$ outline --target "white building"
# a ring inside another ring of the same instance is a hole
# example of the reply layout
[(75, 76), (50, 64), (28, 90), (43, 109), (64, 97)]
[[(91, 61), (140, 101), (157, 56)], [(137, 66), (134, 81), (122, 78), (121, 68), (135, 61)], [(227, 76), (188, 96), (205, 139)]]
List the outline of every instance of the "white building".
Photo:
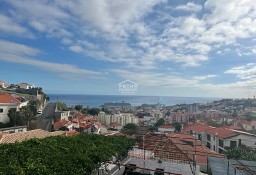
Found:
[(152, 110), (150, 113), (150, 115), (158, 119), (163, 118), (164, 115), (163, 114), (159, 109), (155, 109), (157, 110)]
[(106, 113), (101, 111), (98, 115), (97, 118), (98, 121), (104, 125), (108, 126), (112, 123), (116, 122), (120, 124), (122, 126), (123, 126), (129, 123), (133, 123), (138, 124), (138, 118), (134, 115), (130, 113), (126, 113), (114, 114), (110, 115), (108, 114), (104, 114)]
[(157, 119), (155, 117), (149, 116), (144, 116), (143, 119), (144, 126), (151, 126), (156, 124), (157, 123)]
[(19, 101), (19, 100), (12, 96), (6, 93), (2, 93), (1, 95), (0, 93), (0, 122), (3, 123), (7, 123), (9, 122), (8, 111), (13, 108), (17, 110), (18, 109), (22, 106), (25, 105)]
[(246, 122), (242, 122), (242, 124), (243, 128), (247, 131), (256, 130), (256, 121), (244, 121)]
[(35, 85), (26, 83), (21, 83), (16, 85), (18, 86), (16, 87), (23, 89), (31, 89), (35, 88)]
[(192, 125), (184, 128), (183, 131), (192, 135), (196, 137), (195, 138), (199, 140), (206, 146), (210, 149), (216, 152), (221, 153), (225, 150), (226, 147), (235, 147), (239, 146), (244, 145), (252, 149), (256, 150), (256, 135), (249, 133), (241, 131), (231, 129), (222, 127), (217, 128), (210, 126), (206, 125), (196, 124), (197, 125)]
[(171, 125), (163, 125), (158, 127), (158, 132), (164, 133), (167, 132), (174, 132), (175, 131), (175, 127)]
[(3, 88), (7, 88), (9, 85), (5, 82), (1, 80), (0, 79), (0, 84)]
[(206, 131), (207, 137), (207, 144), (206, 146), (212, 150), (218, 152), (218, 153), (222, 153), (225, 149), (227, 147), (235, 147), (239, 146), (244, 145), (254, 150), (256, 150), (256, 135), (241, 131), (234, 130), (221, 127), (220, 128), (216, 128), (209, 130)]

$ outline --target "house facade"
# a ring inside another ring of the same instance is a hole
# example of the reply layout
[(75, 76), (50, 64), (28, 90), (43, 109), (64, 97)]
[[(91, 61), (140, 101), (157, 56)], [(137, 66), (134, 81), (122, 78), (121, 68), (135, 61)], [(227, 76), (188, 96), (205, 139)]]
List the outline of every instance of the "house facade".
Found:
[(21, 83), (16, 85), (18, 86), (16, 87), (23, 89), (31, 89), (35, 88), (35, 85), (26, 83)]
[(256, 135), (246, 132), (232, 129), (223, 127), (220, 127), (216, 128), (211, 126), (205, 125), (195, 124), (197, 125), (192, 125), (183, 129), (183, 132), (188, 133), (191, 135), (193, 135), (196, 139), (201, 141), (203, 145), (216, 152), (221, 153), (228, 147), (237, 147), (243, 145), (244, 145), (252, 149), (252, 150), (256, 150)]
[(174, 132), (175, 131), (175, 127), (171, 125), (163, 125), (158, 127), (158, 132), (164, 133), (169, 132)]
[(5, 124), (9, 122), (8, 111), (13, 108), (14, 109), (18, 110), (21, 104), (22, 104), (19, 100), (12, 96), (6, 93), (2, 93), (1, 95), (0, 93), (0, 122)]
[(4, 88), (10, 87), (8, 86), (10, 85), (5, 82), (1, 80), (0, 81), (0, 85)]
[(256, 121), (246, 121), (242, 123), (242, 127), (247, 131), (249, 131), (256, 130)]
[(219, 153), (221, 153), (228, 147), (237, 147), (243, 145), (244, 145), (254, 150), (256, 150), (256, 135), (241, 131), (233, 130), (225, 128), (217, 128), (210, 130), (206, 131), (207, 136), (207, 142), (206, 146), (210, 149)]

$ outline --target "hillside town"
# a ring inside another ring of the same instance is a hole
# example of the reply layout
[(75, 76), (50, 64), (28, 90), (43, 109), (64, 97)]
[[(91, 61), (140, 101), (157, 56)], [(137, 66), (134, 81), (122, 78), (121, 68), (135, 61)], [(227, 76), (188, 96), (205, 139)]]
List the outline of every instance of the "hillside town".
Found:
[[(34, 138), (43, 139), (48, 137), (63, 136), (68, 136), (72, 137), (79, 134), (94, 135), (102, 135), (108, 137), (118, 137), (122, 136), (137, 140), (131, 150), (127, 150), (127, 157), (121, 160), (122, 165), (120, 169), (120, 162), (111, 161), (106, 168), (99, 167), (95, 174), (124, 174), (134, 172), (142, 174), (182, 174), (186, 175), (191, 174), (211, 174), (216, 175), (221, 173), (228, 174), (256, 174), (255, 163), (256, 165), (256, 101), (255, 97), (246, 99), (224, 99), (202, 104), (179, 104), (172, 106), (168, 106), (161, 104), (143, 104), (139, 106), (134, 106), (124, 101), (120, 102), (106, 103), (99, 108), (89, 108), (78, 104), (73, 107), (67, 106), (64, 102), (51, 103), (41, 87), (26, 83), (14, 84), (8, 84), (1, 80), (0, 83), (0, 144), (14, 144), (23, 142)], [(246, 151), (246, 157), (245, 154), (239, 156), (232, 154), (232, 150)]]

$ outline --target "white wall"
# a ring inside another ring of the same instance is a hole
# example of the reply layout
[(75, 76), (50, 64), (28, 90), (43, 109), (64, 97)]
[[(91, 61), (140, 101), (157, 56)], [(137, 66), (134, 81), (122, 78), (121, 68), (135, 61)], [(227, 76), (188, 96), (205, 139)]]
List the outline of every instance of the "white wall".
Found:
[(8, 113), (9, 109), (14, 108), (16, 109), (17, 107), (17, 105), (13, 104), (0, 104), (0, 109), (3, 109), (3, 112), (0, 113), (0, 122), (6, 124), (4, 123), (8, 123), (10, 121), (8, 115)]
[(174, 132), (175, 128), (158, 128), (158, 131), (163, 133), (166, 132)]

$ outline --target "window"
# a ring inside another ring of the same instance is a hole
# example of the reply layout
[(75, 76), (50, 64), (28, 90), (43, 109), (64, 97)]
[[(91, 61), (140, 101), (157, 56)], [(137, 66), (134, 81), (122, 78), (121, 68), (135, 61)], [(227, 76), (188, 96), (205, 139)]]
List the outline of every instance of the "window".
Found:
[(223, 147), (223, 140), (219, 139), (219, 146), (222, 147)]
[(216, 151), (216, 148), (214, 144), (213, 150)]
[(202, 137), (201, 134), (198, 134), (198, 140), (202, 141)]
[(207, 134), (207, 140), (210, 141), (211, 141), (211, 135)]
[(190, 131), (190, 135), (193, 135), (193, 131), (191, 129)]
[(221, 149), (219, 149), (219, 153), (222, 153), (224, 151)]
[(232, 148), (237, 146), (237, 141), (230, 141), (230, 147)]
[(0, 108), (0, 113), (3, 113), (3, 108)]
[(239, 139), (239, 146), (241, 146), (241, 139)]
[(210, 149), (211, 149), (211, 145), (208, 141), (206, 146)]

